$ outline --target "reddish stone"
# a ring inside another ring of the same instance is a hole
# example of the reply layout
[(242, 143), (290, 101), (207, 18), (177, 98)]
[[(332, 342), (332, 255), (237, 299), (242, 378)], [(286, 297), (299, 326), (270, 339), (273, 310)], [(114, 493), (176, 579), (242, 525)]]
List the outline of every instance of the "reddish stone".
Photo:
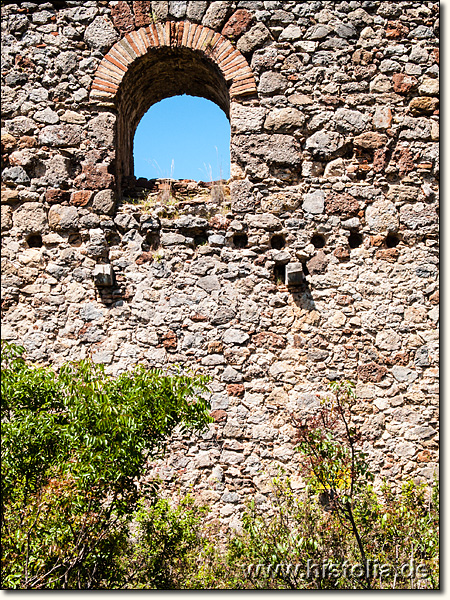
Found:
[(36, 146), (36, 138), (31, 136), (22, 136), (19, 140), (19, 149), (30, 148)]
[(274, 333), (270, 332), (262, 332), (253, 336), (252, 341), (257, 347), (274, 348), (284, 348), (286, 345), (286, 341), (280, 336)]
[(348, 260), (350, 256), (350, 252), (348, 248), (344, 247), (339, 247), (332, 253), (340, 260)]
[(387, 371), (386, 367), (372, 362), (366, 364), (360, 365), (357, 370), (359, 378), (364, 382), (371, 382), (375, 383), (380, 382), (383, 378)]
[(88, 190), (79, 190), (81, 191), (76, 191), (71, 194), (70, 204), (81, 207), (86, 206), (89, 202), (92, 196), (92, 192)]
[(227, 420), (227, 413), (223, 410), (217, 409), (219, 410), (215, 410), (211, 411), (210, 416), (213, 418), (215, 422), (222, 422)]
[(409, 109), (412, 115), (417, 116), (424, 114), (432, 114), (437, 108), (439, 104), (439, 99), (437, 98), (424, 96), (415, 98), (410, 102)]
[(417, 454), (417, 461), (420, 462), (429, 462), (431, 458), (431, 452), (428, 450), (423, 450)]
[(1, 135), (1, 145), (2, 153), (8, 153), (10, 152), (16, 147), (17, 141), (11, 134), (6, 133)]
[(336, 302), (341, 305), (346, 306), (347, 306), (353, 303), (353, 299), (351, 296), (347, 295), (340, 295), (336, 296)]
[(327, 195), (325, 199), (325, 210), (327, 214), (337, 214), (343, 216), (350, 216), (354, 215), (358, 212), (359, 208), (359, 204), (357, 200), (351, 196), (347, 194), (339, 194), (332, 192)]
[(118, 30), (124, 33), (134, 30), (134, 19), (130, 8), (127, 2), (123, 1), (119, 1), (116, 5), (112, 7), (111, 12), (112, 17), (114, 25)]
[(405, 94), (416, 88), (418, 84), (417, 78), (411, 75), (407, 75), (402, 73), (395, 73), (392, 78), (393, 79), (394, 89), (395, 92)]
[(69, 192), (64, 190), (58, 189), (48, 189), (45, 194), (46, 201), (50, 204), (56, 204), (69, 201), (70, 196)]
[(385, 359), (385, 363), (390, 366), (395, 365), (407, 366), (408, 365), (410, 361), (410, 357), (408, 352), (401, 352), (403, 353), (398, 353), (396, 354), (392, 357), (388, 357)]
[(220, 354), (223, 350), (223, 343), (219, 341), (213, 341), (208, 344), (208, 352), (212, 354)]
[(15, 66), (25, 69), (34, 69), (35, 67), (34, 63), (27, 57), (24, 57), (20, 55), (16, 55), (15, 60)]
[(208, 317), (200, 314), (201, 313), (196, 313), (192, 315), (191, 314), (190, 318), (192, 321), (197, 322), (202, 322), (208, 320)]
[(392, 160), (397, 164), (399, 171), (399, 175), (402, 176), (413, 170), (415, 167), (413, 157), (409, 149), (401, 146), (397, 146), (397, 147), (392, 155)]
[(228, 227), (230, 223), (229, 219), (228, 219), (223, 215), (218, 214), (214, 216), (209, 220), (209, 224), (211, 228), (222, 230), (227, 230)]
[(387, 249), (381, 249), (376, 252), (376, 258), (392, 263), (396, 262), (397, 259), (399, 255), (399, 251), (395, 248), (391, 248)]
[(136, 28), (142, 27), (148, 25), (152, 23), (152, 18), (151, 1), (147, 0), (133, 2), (133, 7), (135, 19), (135, 24)]
[(86, 189), (99, 190), (107, 189), (111, 188), (114, 182), (114, 176), (109, 173), (107, 165), (100, 165), (88, 163), (82, 166), (82, 173), (75, 180), (75, 185), (78, 187), (82, 187)]
[(439, 50), (438, 48), (431, 50), (431, 54), (434, 59), (439, 66)]
[(386, 149), (382, 148), (378, 148), (380, 149), (375, 150), (374, 155), (372, 167), (375, 173), (379, 173), (383, 172), (386, 166), (387, 162), (387, 154)]
[(360, 148), (367, 149), (376, 149), (382, 147), (387, 143), (387, 139), (386, 135), (370, 131), (368, 131), (355, 137), (353, 140), (354, 145)]
[(321, 99), (323, 103), (330, 105), (336, 105), (340, 104), (341, 100), (337, 96), (333, 95), (323, 95)]
[(430, 302), (435, 305), (439, 304), (439, 290), (435, 291), (430, 297)]
[(353, 53), (352, 58), (352, 62), (359, 65), (367, 65), (371, 62), (373, 57), (373, 53), (362, 49), (358, 49)]
[(400, 21), (389, 21), (386, 30), (386, 38), (390, 39), (394, 39), (404, 37), (409, 33), (409, 28)]
[(370, 239), (371, 246), (379, 247), (383, 245), (384, 241), (384, 236), (378, 235), (376, 236), (372, 236)]
[(329, 260), (328, 258), (322, 250), (319, 250), (316, 255), (307, 262), (307, 267), (310, 274), (317, 274), (325, 272), (327, 268)]
[(230, 18), (224, 26), (221, 33), (225, 36), (231, 38), (235, 39), (248, 30), (250, 25), (253, 20), (253, 15), (248, 11), (244, 9), (238, 9)]
[(178, 343), (176, 333), (170, 330), (162, 337), (162, 343), (166, 350), (175, 350), (177, 349), (177, 345)]
[(228, 384), (227, 387), (227, 393), (231, 396), (239, 397), (243, 397), (245, 393), (245, 389), (243, 384)]
[(151, 252), (143, 252), (135, 261), (137, 265), (140, 265), (144, 263), (149, 262), (153, 260), (153, 253)]

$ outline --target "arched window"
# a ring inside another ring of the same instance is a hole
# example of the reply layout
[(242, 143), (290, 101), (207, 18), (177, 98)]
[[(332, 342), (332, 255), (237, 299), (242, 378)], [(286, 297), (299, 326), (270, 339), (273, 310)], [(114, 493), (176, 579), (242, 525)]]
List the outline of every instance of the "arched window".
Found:
[(117, 116), (115, 138), (115, 160), (116, 182), (119, 193), (129, 177), (134, 177), (133, 142), (137, 126), (149, 108), (164, 99), (185, 94), (204, 98), (217, 104), (229, 119), (231, 99), (256, 94), (256, 85), (253, 75), (245, 59), (226, 38), (211, 29), (187, 22), (168, 22), (149, 26), (130, 33), (114, 45), (101, 62), (96, 72), (91, 91), (91, 101), (113, 101)]
[(197, 181), (214, 181), (230, 178), (230, 123), (224, 112), (214, 103), (204, 98), (184, 95), (167, 98), (151, 106), (138, 125), (134, 139), (134, 173), (137, 180), (141, 177), (148, 179), (163, 178), (178, 179), (191, 179)]

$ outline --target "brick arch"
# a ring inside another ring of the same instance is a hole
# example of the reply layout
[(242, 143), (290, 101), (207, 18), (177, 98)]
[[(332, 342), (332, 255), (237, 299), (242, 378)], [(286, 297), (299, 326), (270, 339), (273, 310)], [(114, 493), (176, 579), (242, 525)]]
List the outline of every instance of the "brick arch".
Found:
[(115, 144), (115, 169), (117, 189), (120, 195), (128, 180), (134, 178), (133, 144), (136, 127), (151, 105), (171, 96), (185, 94), (203, 97), (215, 102), (230, 119), (230, 101), (256, 93), (255, 79), (245, 58), (220, 34), (206, 27), (188, 22), (170, 22), (155, 24), (130, 32), (110, 49), (97, 68), (91, 90), (90, 98), (93, 103), (112, 102), (116, 113)]
[(232, 46), (231, 42), (220, 34), (209, 28), (186, 21), (180, 22), (168, 22), (164, 24), (159, 23), (144, 27), (129, 33), (120, 41), (114, 45), (102, 60), (95, 74), (91, 90), (91, 99), (112, 99), (116, 96), (120, 85), (131, 64), (154, 48), (186, 48), (203, 53), (205, 57), (212, 61), (217, 65), (229, 87), (230, 98), (235, 98), (256, 93), (256, 83), (252, 72), (244, 56)]

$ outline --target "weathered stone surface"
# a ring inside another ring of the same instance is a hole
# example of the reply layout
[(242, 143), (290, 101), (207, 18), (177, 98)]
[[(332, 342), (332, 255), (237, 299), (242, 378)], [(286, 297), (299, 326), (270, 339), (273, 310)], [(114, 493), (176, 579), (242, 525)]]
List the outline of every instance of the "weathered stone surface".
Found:
[(327, 214), (336, 214), (344, 216), (349, 216), (353, 215), (357, 213), (359, 209), (359, 204), (357, 200), (348, 194), (344, 194), (328, 193), (325, 199), (325, 209)]
[(39, 134), (39, 143), (42, 145), (47, 145), (59, 147), (76, 146), (81, 142), (82, 136), (82, 128), (78, 125), (49, 125), (42, 129)]
[(322, 250), (319, 250), (315, 256), (307, 262), (307, 267), (310, 274), (319, 274), (325, 272), (329, 263), (329, 259)]
[(330, 160), (344, 154), (347, 146), (344, 138), (338, 132), (318, 131), (308, 138), (306, 142), (305, 149), (310, 151), (313, 156), (319, 160)]
[(400, 209), (400, 222), (405, 225), (410, 229), (415, 230), (429, 226), (436, 223), (438, 219), (436, 211), (434, 207), (423, 203), (424, 202), (418, 202), (414, 204), (405, 204)]
[(305, 35), (306, 39), (315, 40), (321, 40), (327, 37), (333, 30), (330, 26), (322, 24), (317, 24), (312, 27), (307, 31)]
[(108, 147), (114, 142), (114, 131), (116, 120), (115, 116), (110, 113), (103, 113), (92, 119), (89, 123), (88, 130), (90, 139), (93, 140), (97, 148)]
[(18, 166), (7, 168), (2, 171), (2, 180), (7, 183), (24, 184), (30, 184), (30, 179), (26, 172), (22, 167)]
[(418, 89), (419, 93), (428, 96), (435, 96), (439, 95), (440, 88), (438, 79), (428, 77), (424, 77)]
[(92, 195), (92, 191), (88, 190), (79, 190), (81, 191), (76, 191), (71, 194), (70, 203), (71, 205), (82, 207), (87, 205), (91, 199)]
[(377, 333), (375, 343), (377, 347), (381, 349), (386, 351), (390, 351), (399, 350), (401, 347), (401, 337), (394, 331), (388, 329)]
[(10, 229), (12, 225), (13, 221), (12, 220), (12, 209), (10, 206), (2, 204), (1, 207), (1, 229), (2, 231), (6, 231)]
[(264, 126), (266, 130), (271, 130), (277, 132), (287, 132), (303, 125), (305, 121), (305, 118), (299, 110), (292, 108), (284, 108), (278, 109), (276, 108), (270, 112), (266, 119), (265, 118)]
[(277, 93), (283, 93), (288, 86), (288, 82), (286, 78), (282, 75), (274, 71), (267, 71), (262, 74), (260, 80), (259, 84), (258, 89), (261, 94), (269, 95)]
[(114, 180), (114, 176), (108, 172), (108, 166), (100, 164), (96, 165), (88, 163), (83, 165), (81, 174), (75, 179), (75, 184), (76, 186), (94, 190), (102, 189), (106, 189), (113, 186)]
[(439, 104), (439, 99), (437, 98), (424, 96), (412, 99), (409, 105), (409, 109), (412, 115), (419, 116), (425, 114), (431, 114), (438, 108)]
[(263, 23), (259, 23), (254, 26), (240, 38), (237, 44), (237, 49), (244, 54), (247, 54), (262, 46), (264, 44), (270, 40), (270, 33)]
[(212, 291), (220, 289), (220, 284), (218, 278), (214, 275), (210, 275), (212, 276), (208, 276), (201, 278), (197, 281), (197, 285), (201, 288), (207, 292), (212, 292)]
[(141, 0), (137, 1), (133, 1), (133, 8), (135, 23), (136, 28), (138, 28), (151, 24), (152, 20), (152, 2), (149, 0)]
[(219, 30), (223, 25), (230, 10), (229, 2), (223, 1), (216, 1), (211, 3), (206, 12), (202, 20), (202, 24), (207, 27), (211, 28), (215, 30)]
[(113, 25), (109, 19), (103, 16), (97, 16), (94, 20), (85, 30), (84, 39), (90, 48), (103, 52), (107, 51), (118, 39), (118, 35)]
[(397, 231), (399, 224), (399, 215), (394, 205), (390, 202), (386, 200), (378, 200), (366, 208), (366, 220), (367, 224), (370, 228), (371, 232), (379, 233), (386, 232), (393, 232)]
[(387, 140), (387, 135), (381, 134), (374, 132), (367, 132), (360, 135), (356, 136), (353, 140), (354, 145), (366, 149), (376, 149), (382, 147), (386, 144)]
[(56, 124), (60, 121), (58, 114), (49, 108), (36, 112), (33, 116), (33, 119), (39, 123), (50, 124)]
[(267, 214), (247, 215), (246, 220), (250, 227), (257, 229), (264, 229), (270, 231), (274, 231), (281, 228), (281, 222), (278, 218), (271, 214)]
[[(113, 22), (115, 27), (121, 32), (125, 33), (133, 30), (135, 26), (134, 18), (129, 5), (127, 2), (120, 0), (112, 7), (111, 12)], [(135, 1), (133, 4), (137, 4)]]
[(237, 329), (228, 329), (223, 336), (223, 342), (226, 344), (243, 344), (249, 340), (249, 335), (244, 331)]
[(320, 214), (324, 212), (325, 201), (325, 197), (323, 192), (319, 190), (315, 191), (304, 195), (303, 199), (302, 208), (305, 212), (313, 214)]
[(78, 212), (76, 206), (70, 206), (52, 205), (48, 214), (48, 220), (50, 228), (56, 231), (76, 231), (78, 227)]
[(94, 211), (100, 214), (110, 215), (113, 214), (115, 206), (115, 193), (111, 190), (101, 190), (93, 197), (92, 207)]
[(335, 118), (336, 129), (340, 132), (346, 134), (355, 133), (359, 133), (363, 131), (367, 128), (369, 121), (369, 116), (358, 111), (341, 108), (336, 111)]
[(255, 205), (256, 200), (253, 193), (253, 184), (247, 179), (244, 180), (232, 181), (230, 185), (230, 191), (233, 204), (233, 209), (239, 212), (242, 211), (251, 210)]
[(260, 107), (249, 107), (236, 103), (231, 103), (231, 129), (237, 133), (243, 133), (249, 131), (260, 132), (262, 128), (265, 116), (265, 110)]
[(187, 18), (191, 21), (200, 22), (208, 7), (208, 2), (204, 1), (196, 0), (198, 1), (192, 1), (188, 2), (188, 5), (186, 14)]
[(394, 90), (396, 93), (407, 94), (418, 86), (418, 82), (417, 78), (412, 75), (408, 75), (401, 73), (397, 73), (392, 76), (392, 78), (394, 85)]
[(41, 231), (46, 229), (47, 223), (47, 217), (45, 209), (41, 204), (34, 202), (27, 202), (15, 210), (13, 214), (13, 224), (20, 232), (27, 233), (40, 233)]
[(372, 362), (358, 366), (358, 375), (361, 380), (366, 383), (371, 382), (377, 383), (381, 381), (387, 372), (386, 366), (380, 365)]

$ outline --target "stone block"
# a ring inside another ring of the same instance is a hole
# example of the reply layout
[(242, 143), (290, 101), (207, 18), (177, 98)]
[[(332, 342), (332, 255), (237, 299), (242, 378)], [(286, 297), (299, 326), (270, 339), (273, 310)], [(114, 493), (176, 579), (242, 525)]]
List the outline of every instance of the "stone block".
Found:
[(305, 279), (303, 272), (303, 267), (302, 263), (298, 262), (293, 262), (295, 263), (290, 263), (286, 265), (285, 283), (288, 287), (292, 287), (301, 285), (304, 283)]
[(97, 287), (111, 287), (115, 282), (113, 267), (109, 264), (99, 264), (94, 267), (93, 274), (93, 278), (94, 282)]

